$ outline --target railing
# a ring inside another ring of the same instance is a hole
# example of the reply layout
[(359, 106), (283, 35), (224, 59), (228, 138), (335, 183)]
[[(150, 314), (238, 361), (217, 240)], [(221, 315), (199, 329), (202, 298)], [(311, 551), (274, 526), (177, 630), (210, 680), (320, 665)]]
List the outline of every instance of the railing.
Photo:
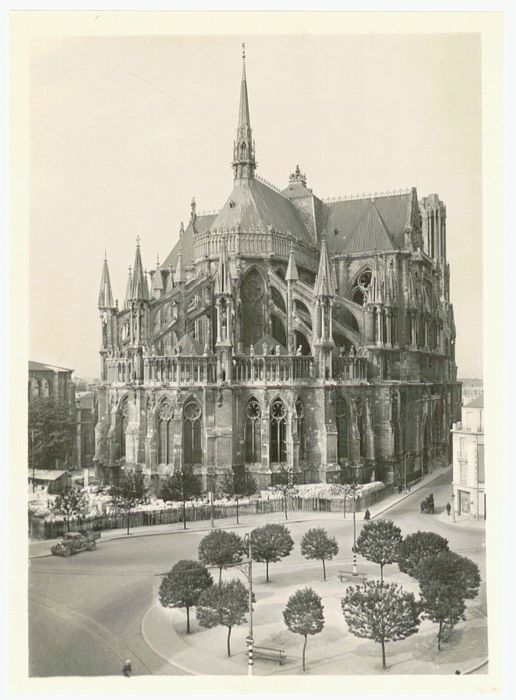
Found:
[(233, 381), (237, 383), (260, 382), (289, 382), (314, 378), (314, 362), (313, 357), (297, 356), (266, 355), (262, 356), (236, 357), (234, 361), (232, 376)]
[(217, 358), (213, 356), (196, 356), (178, 355), (180, 356), (162, 357), (157, 356), (145, 358), (144, 363), (144, 381), (147, 382), (183, 384), (198, 384), (215, 383), (217, 379)]
[(342, 356), (334, 358), (332, 367), (333, 373), (333, 379), (341, 381), (346, 381), (353, 382), (367, 379), (367, 361), (365, 357), (360, 357)]

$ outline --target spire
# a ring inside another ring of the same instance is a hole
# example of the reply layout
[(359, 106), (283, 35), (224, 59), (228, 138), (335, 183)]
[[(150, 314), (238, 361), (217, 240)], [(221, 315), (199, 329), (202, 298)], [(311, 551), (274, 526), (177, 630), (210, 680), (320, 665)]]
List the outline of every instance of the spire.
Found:
[(164, 287), (163, 282), (161, 271), (158, 264), (154, 273), (152, 283), (152, 291), (154, 296), (159, 296), (164, 291)]
[(319, 297), (329, 297), (334, 296), (334, 292), (330, 265), (328, 257), (325, 237), (323, 236), (318, 271), (315, 283), (314, 292), (314, 296)]
[(132, 283), (131, 298), (134, 301), (147, 301), (149, 298), (149, 293), (147, 283), (144, 274), (140, 251), (140, 240), (137, 236), (137, 243), (133, 273)]
[(291, 246), (289, 257), (288, 265), (286, 274), (285, 279), (287, 282), (291, 282), (298, 281), (299, 277), (296, 263), (294, 255), (293, 246)]
[(174, 276), (174, 284), (183, 283), (186, 281), (185, 273), (183, 265), (182, 247), (180, 247), (177, 260)]
[(129, 266), (128, 271), (128, 278), (126, 290), (125, 306), (128, 307), (132, 296), (132, 270), (131, 266)]
[(242, 63), (242, 72), (240, 94), (240, 100), (237, 133), (237, 137), (234, 143), (233, 164), (235, 179), (252, 178), (256, 167), (254, 148), (250, 119), (247, 87), (245, 57), (245, 45), (243, 42)]
[(105, 257), (103, 265), (100, 287), (98, 302), (98, 308), (101, 309), (114, 307), (111, 285), (108, 266), (107, 257)]

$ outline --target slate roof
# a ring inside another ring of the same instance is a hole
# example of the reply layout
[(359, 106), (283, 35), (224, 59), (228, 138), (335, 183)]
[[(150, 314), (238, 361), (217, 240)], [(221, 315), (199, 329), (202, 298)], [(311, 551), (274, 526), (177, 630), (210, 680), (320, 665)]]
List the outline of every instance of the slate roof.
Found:
[(28, 361), (29, 370), (36, 371), (43, 371), (66, 372), (73, 372), (73, 369), (66, 368), (58, 366), (54, 366), (49, 364), (42, 363), (35, 361)]
[(311, 238), (293, 204), (280, 193), (258, 178), (243, 178), (235, 180), (233, 191), (217, 216), (211, 225), (211, 229), (224, 229), (240, 227), (244, 230), (255, 228), (262, 229), (271, 226), (276, 230), (291, 234), (301, 241), (311, 243)]
[[(67, 474), (67, 470), (56, 470), (34, 469), (34, 476), (36, 480), (43, 480), (54, 481), (60, 478), (64, 475)], [(31, 468), (28, 472), (29, 479), (33, 479), (33, 471)]]
[[(194, 234), (192, 222), (190, 221), (181, 239), (177, 241), (172, 250), (159, 268), (171, 267), (175, 269), (179, 252), (180, 243), (182, 244), (183, 256), (183, 264), (190, 265), (194, 258)], [(195, 222), (195, 227), (197, 234), (202, 233), (209, 229), (217, 214), (203, 214), (197, 215)]]
[(404, 244), (404, 237), (405, 227), (410, 224), (413, 204), (413, 193), (409, 191), (405, 193), (382, 196), (372, 196), (362, 199), (352, 199), (325, 203), (326, 217), (324, 227), (327, 237), (327, 242), (330, 254), (361, 252), (372, 251), (376, 248), (379, 251), (396, 249)]

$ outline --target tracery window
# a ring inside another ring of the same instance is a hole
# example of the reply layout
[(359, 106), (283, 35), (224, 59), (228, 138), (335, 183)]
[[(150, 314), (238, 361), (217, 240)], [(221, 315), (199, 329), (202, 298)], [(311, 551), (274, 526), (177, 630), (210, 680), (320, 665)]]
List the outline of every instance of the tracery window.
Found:
[(349, 410), (346, 401), (338, 397), (336, 405), (337, 442), (337, 455), (338, 461), (350, 458), (350, 446), (351, 424)]
[(246, 408), (246, 424), (245, 433), (246, 463), (256, 463), (261, 461), (261, 409), (257, 400), (253, 398), (248, 401)]
[(265, 334), (264, 323), (264, 300), (265, 292), (262, 278), (260, 274), (256, 269), (252, 269), (245, 277), (242, 283), (241, 291), (242, 307), (242, 342), (245, 348), (254, 344)]
[(359, 274), (356, 279), (352, 289), (352, 300), (359, 305), (364, 305), (367, 303), (369, 286), (370, 288), (372, 274), (370, 269), (366, 269)]
[(172, 451), (173, 443), (173, 423), (174, 411), (173, 406), (169, 400), (165, 399), (161, 403), (158, 410), (158, 464), (171, 464), (173, 461)]
[(191, 400), (184, 405), (183, 414), (183, 442), (184, 464), (190, 466), (197, 464), (202, 463), (202, 451), (201, 428), (202, 409), (196, 400)]
[(270, 463), (279, 463), (286, 462), (287, 458), (286, 437), (286, 426), (287, 410), (282, 400), (279, 398), (273, 401), (270, 411)]

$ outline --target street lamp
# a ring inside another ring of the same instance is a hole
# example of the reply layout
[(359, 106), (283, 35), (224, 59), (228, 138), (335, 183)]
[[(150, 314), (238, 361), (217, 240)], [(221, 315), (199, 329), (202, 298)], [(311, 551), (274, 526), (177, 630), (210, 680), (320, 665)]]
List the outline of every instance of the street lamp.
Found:
[(453, 520), (454, 524), (456, 522), (455, 503), (455, 493), (452, 493), (452, 501), (453, 507), (452, 505), (453, 515)]
[(353, 502), (353, 556), (352, 575), (357, 577), (357, 568), (356, 545), (356, 485), (354, 485), (352, 490)]
[(254, 644), (253, 631), (253, 602), (252, 579), (252, 552), (251, 533), (246, 533), (244, 537), (244, 543), (248, 549), (248, 570), (249, 592), (248, 612), (249, 618), (249, 628), (248, 635), (246, 638), (246, 643), (248, 647), (248, 676), (253, 676), (254, 667), (253, 648)]

